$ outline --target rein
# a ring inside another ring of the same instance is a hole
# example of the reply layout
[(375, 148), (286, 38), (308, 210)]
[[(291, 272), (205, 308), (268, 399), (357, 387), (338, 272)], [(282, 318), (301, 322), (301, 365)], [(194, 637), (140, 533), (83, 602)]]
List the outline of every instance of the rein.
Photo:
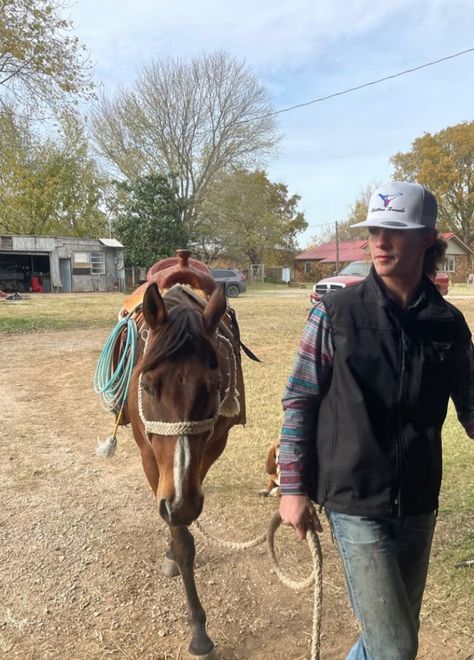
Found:
[(211, 536), (198, 520), (194, 520), (194, 526), (206, 541), (216, 546), (238, 551), (254, 548), (267, 541), (267, 552), (274, 572), (280, 581), (287, 587), (295, 591), (300, 592), (314, 585), (313, 600), (313, 615), (310, 660), (320, 660), (323, 587), (322, 576), (322, 566), (323, 560), (321, 546), (318, 534), (311, 525), (306, 532), (306, 539), (313, 560), (313, 571), (305, 578), (301, 580), (295, 580), (287, 575), (281, 568), (276, 555), (275, 544), (275, 532), (282, 523), (281, 515), (276, 511), (271, 518), (268, 530), (251, 540), (243, 542), (235, 542), (222, 539)]

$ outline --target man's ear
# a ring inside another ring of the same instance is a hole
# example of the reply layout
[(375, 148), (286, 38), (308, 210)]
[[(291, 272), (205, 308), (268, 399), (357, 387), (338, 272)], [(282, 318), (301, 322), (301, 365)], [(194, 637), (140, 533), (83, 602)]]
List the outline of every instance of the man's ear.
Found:
[(143, 312), (145, 320), (152, 331), (156, 330), (167, 321), (167, 313), (163, 299), (161, 296), (156, 282), (152, 282), (146, 289), (143, 300)]
[(225, 285), (224, 283), (214, 290), (202, 314), (204, 326), (209, 335), (214, 333), (219, 323), (227, 308), (227, 304), (225, 292)]

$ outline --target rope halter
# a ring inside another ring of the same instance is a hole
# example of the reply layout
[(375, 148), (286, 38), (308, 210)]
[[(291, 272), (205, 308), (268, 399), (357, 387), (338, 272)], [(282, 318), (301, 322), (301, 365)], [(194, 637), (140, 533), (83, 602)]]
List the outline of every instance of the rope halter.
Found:
[(138, 387), (138, 404), (139, 414), (145, 428), (146, 434), (153, 434), (171, 436), (199, 434), (207, 431), (211, 432), (220, 413), (220, 397), (217, 393), (217, 399), (216, 414), (211, 418), (194, 421), (167, 422), (156, 420), (148, 420), (145, 416), (143, 409), (142, 394), (142, 375), (140, 373)]
[[(147, 439), (153, 434), (167, 436), (193, 435), (207, 432), (211, 435), (215, 424), (219, 416), (232, 417), (238, 415), (240, 408), (238, 399), (239, 395), (236, 385), (237, 366), (235, 354), (232, 344), (226, 337), (219, 333), (218, 338), (219, 343), (224, 347), (228, 372), (228, 386), (222, 401), (219, 392), (216, 395), (216, 412), (213, 417), (201, 420), (192, 421), (166, 422), (158, 420), (147, 420), (143, 408), (143, 397), (142, 374), (139, 375), (138, 384), (138, 409), (141, 420), (144, 425)], [(145, 339), (144, 354), (147, 349), (149, 330), (141, 337)]]

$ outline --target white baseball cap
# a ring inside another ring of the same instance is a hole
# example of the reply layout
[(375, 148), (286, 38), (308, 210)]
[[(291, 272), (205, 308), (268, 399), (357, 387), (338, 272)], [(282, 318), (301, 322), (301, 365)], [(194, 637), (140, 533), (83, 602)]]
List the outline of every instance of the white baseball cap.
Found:
[(391, 229), (418, 229), (426, 227), (435, 228), (437, 216), (437, 203), (434, 195), (421, 185), (417, 183), (402, 181), (391, 181), (375, 190), (372, 194), (369, 201), (367, 219), (363, 222), (351, 225), (351, 227), (375, 227)]

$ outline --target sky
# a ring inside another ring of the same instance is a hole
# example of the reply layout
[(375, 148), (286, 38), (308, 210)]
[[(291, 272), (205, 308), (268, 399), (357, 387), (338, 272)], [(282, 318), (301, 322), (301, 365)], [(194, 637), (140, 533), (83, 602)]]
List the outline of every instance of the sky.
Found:
[[(267, 89), (277, 110), (366, 83), (474, 47), (474, 14), (472, 0), (295, 0), (284, 3), (278, 0), (173, 0), (78, 0), (67, 10), (79, 39), (85, 44), (94, 68), (95, 80), (105, 93), (113, 95), (119, 87), (132, 88), (140, 68), (153, 60), (168, 57), (190, 58), (221, 49), (246, 62)], [(300, 207), (310, 227), (298, 238), (301, 249), (336, 221), (343, 221), (360, 192), (369, 185), (391, 179), (390, 159), (396, 152), (409, 150), (413, 140), (427, 132), (436, 132), (455, 123), (474, 120), (474, 52), (320, 103), (280, 114), (278, 118), (282, 138), (277, 155), (265, 166), (271, 180), (286, 183), (290, 193), (301, 195)]]

